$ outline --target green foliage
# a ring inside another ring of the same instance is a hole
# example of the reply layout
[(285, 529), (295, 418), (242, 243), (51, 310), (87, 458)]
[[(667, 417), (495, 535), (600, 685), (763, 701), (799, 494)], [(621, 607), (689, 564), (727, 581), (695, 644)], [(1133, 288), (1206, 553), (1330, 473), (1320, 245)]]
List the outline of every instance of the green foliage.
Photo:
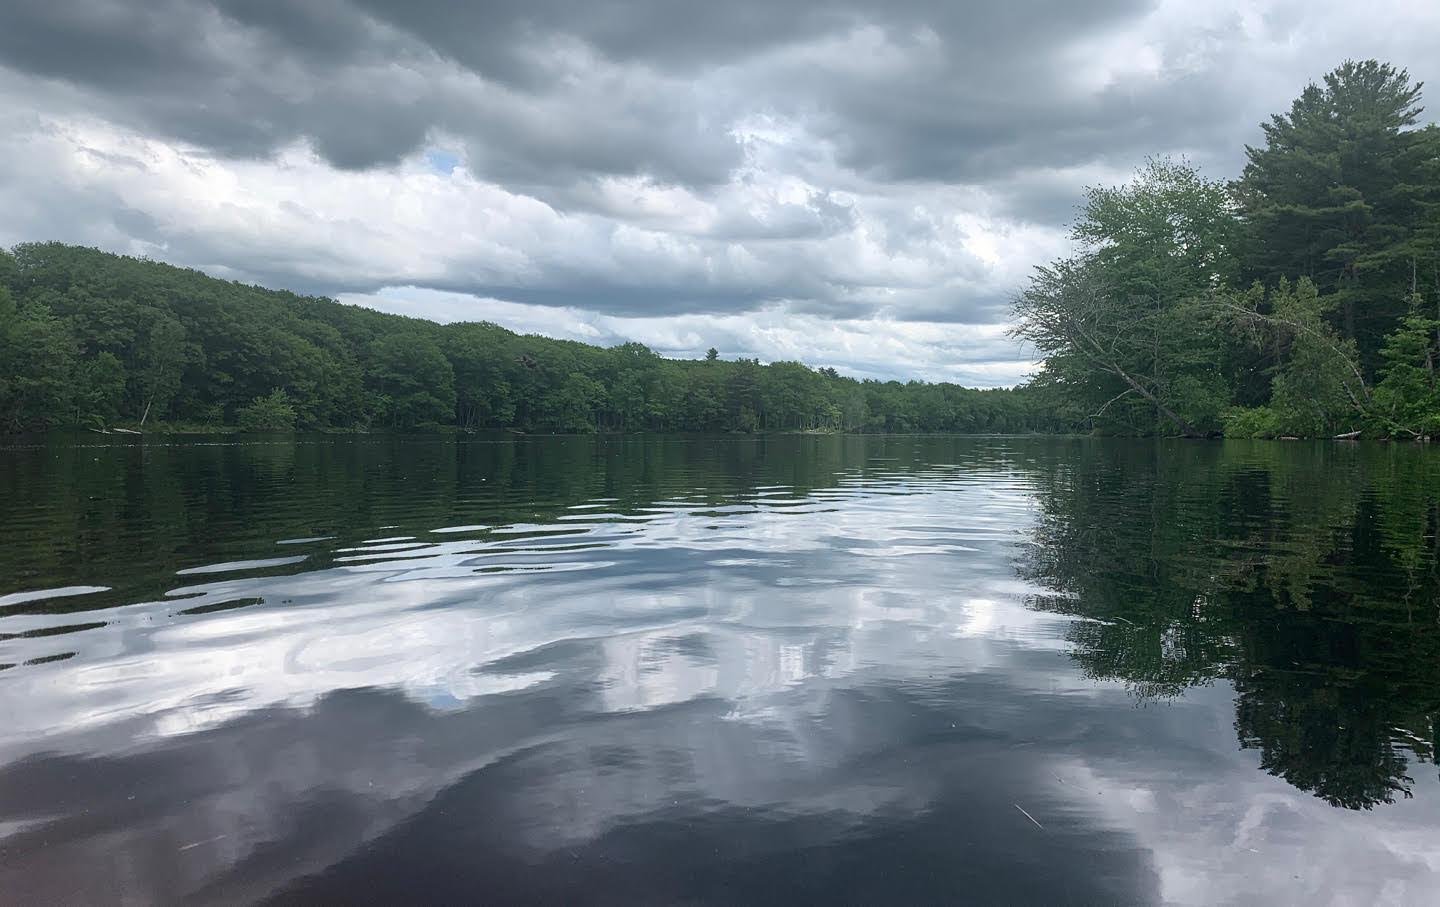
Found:
[(6, 290), (0, 288), (0, 361), (6, 364), (5, 374), (0, 376), (0, 424), (9, 429), (44, 428), (63, 423), (73, 411), (75, 399), (76, 345), (64, 322), (44, 305), (16, 305)]
[(1404, 312), (1404, 287), (1410, 275), (1411, 240), (1440, 197), (1440, 183), (1433, 179), (1440, 132), (1411, 129), (1419, 118), (1421, 85), (1411, 83), (1407, 71), (1373, 61), (1347, 62), (1325, 76), (1322, 85), (1309, 84), (1287, 112), (1262, 125), (1266, 144), (1247, 149), (1248, 164), (1233, 188), (1246, 233), (1244, 268), (1247, 277), (1270, 285), (1282, 278), (1310, 277), (1322, 294), (1335, 296), (1336, 321), (1345, 339), (1354, 340), (1368, 375), (1377, 367), (1384, 335)]
[(1251, 439), (1272, 439), (1286, 435), (1281, 416), (1270, 406), (1248, 407), (1230, 407), (1222, 414), (1223, 434), (1228, 438)]
[(1432, 320), (1417, 313), (1426, 304), (1440, 309), (1440, 128), (1416, 129), (1421, 91), (1404, 70), (1370, 61), (1346, 63), (1304, 91), (1288, 112), (1264, 124), (1265, 146), (1249, 149), (1246, 171), (1228, 190), (1181, 161), (1151, 160), (1127, 186), (1091, 189), (1072, 236), (1083, 246), (1080, 255), (1039, 268), (1015, 303), (1016, 335), (1032, 343), (1045, 360), (1036, 382), (1056, 412), (1102, 433), (1326, 437), (1363, 429), (1373, 434), (1423, 438), (1437, 431), (1434, 373), (1440, 353)]
[(32, 244), (0, 255), (0, 431), (24, 431), (66, 426), (100, 427), (117, 421), (239, 425), (247, 429), (376, 428), (407, 430), (444, 426), (562, 432), (673, 430), (696, 431), (835, 431), (1019, 432), (1066, 429), (1029, 390), (970, 390), (947, 384), (859, 381), (791, 362), (763, 365), (753, 360), (671, 361), (634, 342), (607, 349), (511, 332), (489, 323), (443, 325), (208, 278), (194, 271), (57, 244)]
[(110, 352), (101, 352), (93, 358), (83, 361), (79, 367), (75, 402), (76, 412), (75, 425), (84, 425), (89, 422), (92, 427), (103, 427), (115, 421), (119, 415), (125, 390), (125, 371), (120, 359)]
[(237, 414), (237, 424), (243, 431), (264, 432), (278, 432), (291, 431), (295, 428), (298, 416), (285, 389), (277, 388), (270, 395), (255, 398), (251, 403), (241, 408)]
[(1251, 330), (1250, 341), (1259, 348), (1273, 351), (1278, 364), (1272, 368), (1270, 405), (1262, 408), (1273, 414), (1277, 434), (1310, 437), (1325, 437), (1355, 429), (1369, 405), (1369, 393), (1363, 379), (1354, 341), (1342, 339), (1326, 320), (1334, 299), (1319, 296), (1314, 284), (1305, 277), (1293, 285), (1283, 277), (1274, 291), (1263, 296), (1254, 292), (1232, 310)]
[(1383, 379), (1375, 390), (1374, 422), (1383, 433), (1415, 438), (1440, 436), (1440, 383), (1436, 373), (1440, 363), (1440, 319), (1427, 317), (1417, 311), (1403, 319), (1400, 327), (1389, 335), (1382, 354), (1385, 363), (1381, 369)]
[(1204, 179), (1189, 165), (1161, 159), (1148, 164), (1130, 185), (1092, 191), (1072, 234), (1087, 247), (1079, 256), (1036, 269), (1028, 287), (1015, 299), (1016, 334), (1046, 357), (1041, 382), (1080, 409), (1097, 429), (1139, 434), (1166, 433), (1196, 436), (1218, 430), (1220, 414), (1230, 399), (1229, 379), (1219, 368), (1225, 340), (1212, 308), (1202, 303), (1232, 269), (1230, 250), (1233, 223), (1222, 186)]
[(386, 334), (370, 344), (367, 350), (366, 382), (373, 412), (380, 423), (392, 428), (409, 428), (438, 425), (452, 421), (456, 404), (453, 368), (434, 339), (417, 331)]
[(549, 427), (560, 432), (592, 432), (596, 430), (595, 412), (600, 409), (605, 398), (605, 388), (598, 382), (579, 372), (571, 372), (560, 385), (545, 398), (545, 406), (549, 414)]
[(1157, 157), (1146, 162), (1131, 182), (1120, 187), (1089, 187), (1081, 214), (1072, 229), (1073, 238), (1089, 247), (1096, 264), (1106, 273), (1110, 291), (1123, 297), (1142, 298), (1153, 304), (1194, 296), (1219, 287), (1232, 279), (1236, 266), (1233, 255), (1239, 229), (1224, 184), (1206, 179), (1189, 162)]
[(143, 332), (132, 347), (136, 391), (142, 404), (141, 422), (152, 416), (159, 417), (165, 415), (174, 396), (179, 391), (182, 371), (187, 355), (186, 335), (184, 327), (174, 318), (162, 311), (144, 305), (140, 310), (144, 323)]

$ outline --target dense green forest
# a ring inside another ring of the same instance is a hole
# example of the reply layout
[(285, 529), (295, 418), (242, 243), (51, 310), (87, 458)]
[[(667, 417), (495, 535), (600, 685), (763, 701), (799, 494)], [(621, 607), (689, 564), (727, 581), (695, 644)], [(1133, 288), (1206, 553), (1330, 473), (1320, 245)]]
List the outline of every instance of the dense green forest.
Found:
[(1032, 388), (1054, 402), (1056, 418), (1110, 433), (1268, 437), (1349, 435), (1415, 439), (1440, 434), (1440, 391), (1436, 371), (1440, 350), (1440, 126), (1419, 128), (1421, 85), (1387, 63), (1347, 62), (1304, 90), (1288, 110), (1262, 125), (1264, 144), (1246, 149), (1248, 162), (1239, 178), (1227, 184), (1209, 180), (1186, 161), (1152, 160), (1127, 186), (1091, 189), (1072, 231), (1081, 253), (1039, 269), (1015, 303), (1016, 335), (1032, 343), (1046, 361)]
[(47, 242), (0, 250), (0, 431), (175, 423), (260, 430), (315, 429), (513, 428), (528, 431), (583, 432), (599, 430), (949, 432), (1022, 432), (1057, 428), (1033, 394), (1023, 390), (975, 390), (948, 384), (859, 381), (792, 362), (725, 361), (713, 352), (702, 361), (668, 361), (636, 342), (608, 348), (515, 333), (489, 323), (440, 324), (215, 279), (191, 270)]

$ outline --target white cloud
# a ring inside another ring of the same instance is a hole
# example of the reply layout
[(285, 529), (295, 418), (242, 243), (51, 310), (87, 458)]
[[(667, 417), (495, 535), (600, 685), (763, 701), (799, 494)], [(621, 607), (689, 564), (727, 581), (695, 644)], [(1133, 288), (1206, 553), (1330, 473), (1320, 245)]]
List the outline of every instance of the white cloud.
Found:
[(1258, 769), (1258, 753), (1230, 746), (1233, 689), (1223, 683), (1210, 690), (1194, 690), (1176, 707), (1161, 736), (1175, 751), (1190, 754), (1196, 764), (1141, 768), (1127, 758), (1061, 760), (1055, 767), (1056, 793), (1071, 799), (1075, 808), (1095, 813), (1107, 825), (1143, 841), (1151, 853), (1163, 901), (1169, 904), (1416, 904), (1433, 902), (1440, 869), (1440, 848), (1432, 834), (1440, 809), (1432, 798), (1404, 799), (1372, 811), (1343, 811)]
[(1005, 324), (970, 325), (876, 318), (837, 319), (775, 307), (735, 315), (699, 314), (652, 317), (611, 316), (569, 307), (546, 307), (413, 287), (400, 287), (373, 294), (343, 294), (340, 300), (398, 314), (447, 322), (484, 319), (524, 334), (538, 334), (606, 346), (631, 341), (643, 343), (663, 355), (678, 358), (700, 358), (713, 346), (726, 358), (758, 356), (762, 361), (797, 360), (815, 367), (831, 367), (857, 378), (946, 381), (979, 387), (1006, 386), (1018, 383), (1036, 367), (1023, 348), (1007, 337)]

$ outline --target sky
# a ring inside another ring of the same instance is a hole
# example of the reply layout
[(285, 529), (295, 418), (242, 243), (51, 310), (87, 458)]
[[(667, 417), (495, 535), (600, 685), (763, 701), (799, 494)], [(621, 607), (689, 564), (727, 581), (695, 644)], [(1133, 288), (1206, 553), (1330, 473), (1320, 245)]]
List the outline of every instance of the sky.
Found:
[(13, 0), (0, 38), (0, 245), (55, 239), (168, 262), (227, 277), (441, 321), (488, 320), (516, 330), (607, 345), (636, 339), (667, 355), (795, 359), (860, 377), (917, 378), (992, 387), (1023, 381), (1034, 356), (1006, 335), (1009, 302), (1032, 268), (1071, 251), (1067, 229), (1086, 186), (1122, 183), (1149, 155), (1183, 155), (1218, 180), (1236, 176), (1263, 120), (1344, 59), (1374, 57), (1408, 68), (1415, 80), (1440, 80), (1440, 4), (1432, 0), (1092, 0), (805, 2), (798, 0), (489, 0), (468, 5), (439, 0)]

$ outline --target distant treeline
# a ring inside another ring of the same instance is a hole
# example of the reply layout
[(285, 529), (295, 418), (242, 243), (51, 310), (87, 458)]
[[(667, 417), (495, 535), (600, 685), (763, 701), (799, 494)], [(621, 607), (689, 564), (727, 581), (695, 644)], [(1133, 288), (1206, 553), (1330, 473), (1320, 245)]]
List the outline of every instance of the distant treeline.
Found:
[(506, 428), (547, 432), (586, 432), (599, 430), (945, 432), (1030, 432), (1061, 428), (1026, 390), (975, 390), (948, 384), (860, 381), (793, 362), (760, 363), (750, 359), (668, 360), (635, 342), (607, 348), (522, 334), (483, 322), (444, 325), (212, 278), (198, 272), (63, 244), (45, 243), (0, 250), (0, 432), (40, 431), (55, 428), (181, 424), (261, 430), (340, 429)]
[(1421, 86), (1387, 63), (1347, 62), (1302, 92), (1287, 112), (1262, 125), (1264, 144), (1246, 148), (1248, 162), (1239, 179), (1227, 184), (1210, 181), (1185, 161), (1153, 160), (1127, 186), (1091, 189), (1072, 233), (1082, 253), (1039, 269), (1016, 305), (1017, 332), (1046, 358), (1032, 388), (1053, 400), (1057, 417), (1107, 433), (1319, 437), (1346, 434), (1413, 440), (1440, 434), (1440, 126), (1419, 127)]

